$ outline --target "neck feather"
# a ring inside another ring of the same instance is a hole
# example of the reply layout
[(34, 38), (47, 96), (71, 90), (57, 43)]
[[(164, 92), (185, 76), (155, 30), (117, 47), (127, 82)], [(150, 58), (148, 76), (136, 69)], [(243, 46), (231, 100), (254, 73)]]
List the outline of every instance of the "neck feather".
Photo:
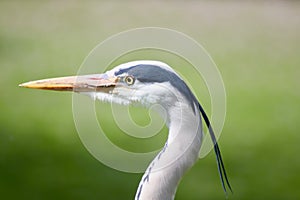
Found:
[(173, 200), (176, 192), (177, 187), (183, 175), (195, 162), (197, 160), (201, 144), (202, 136), (202, 128), (201, 119), (197, 107), (191, 108), (190, 103), (181, 103), (180, 105), (176, 105), (170, 108), (167, 112), (167, 118), (169, 130), (168, 139), (164, 147), (149, 165), (140, 182), (136, 195), (135, 200), (147, 200), (151, 199), (160, 200)]

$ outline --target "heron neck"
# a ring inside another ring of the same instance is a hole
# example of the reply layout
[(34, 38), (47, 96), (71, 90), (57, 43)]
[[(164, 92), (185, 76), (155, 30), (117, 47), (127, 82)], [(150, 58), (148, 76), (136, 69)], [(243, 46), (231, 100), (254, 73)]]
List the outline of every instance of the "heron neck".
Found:
[(177, 187), (184, 173), (194, 164), (197, 159), (201, 144), (202, 134), (202, 130), (201, 119), (198, 111), (195, 112), (187, 103), (186, 105), (174, 106), (167, 111), (167, 118), (169, 130), (168, 139), (163, 149), (158, 154), (150, 164), (142, 178), (135, 199), (138, 200), (146, 200), (150, 199), (161, 200), (173, 200), (176, 192)]

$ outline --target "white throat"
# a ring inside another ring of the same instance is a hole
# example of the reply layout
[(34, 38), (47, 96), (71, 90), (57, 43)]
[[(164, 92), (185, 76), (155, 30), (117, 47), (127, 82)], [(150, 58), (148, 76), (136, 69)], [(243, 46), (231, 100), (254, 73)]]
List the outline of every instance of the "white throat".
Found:
[(169, 130), (168, 139), (164, 147), (153, 160), (148, 167), (140, 182), (135, 198), (135, 200), (172, 200), (174, 199), (177, 187), (183, 175), (197, 160), (201, 145), (202, 137), (202, 126), (201, 119), (198, 108), (194, 104), (194, 110), (188, 102), (184, 101), (176, 104), (167, 110), (167, 118)]

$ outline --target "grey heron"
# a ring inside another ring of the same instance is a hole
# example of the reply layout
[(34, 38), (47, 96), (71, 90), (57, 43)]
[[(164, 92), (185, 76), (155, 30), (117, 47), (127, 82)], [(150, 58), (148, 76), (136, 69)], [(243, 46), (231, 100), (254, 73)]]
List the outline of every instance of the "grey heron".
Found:
[(138, 104), (148, 108), (158, 103), (166, 113), (166, 124), (169, 129), (168, 138), (165, 145), (149, 165), (144, 174), (140, 182), (135, 196), (135, 200), (170, 200), (174, 199), (178, 184), (186, 171), (192, 167), (197, 161), (203, 138), (202, 117), (206, 124), (213, 143), (220, 178), (223, 189), (226, 194), (228, 188), (232, 191), (225, 169), (220, 150), (214, 133), (207, 115), (195, 96), (180, 76), (169, 66), (163, 62), (142, 60), (140, 61), (134, 61), (122, 64), (102, 74), (98, 74), (75, 76), (62, 77), (28, 82), (19, 85), (22, 87), (40, 89), (63, 91), (72, 91), (84, 94), (101, 101), (127, 105), (132, 104)]

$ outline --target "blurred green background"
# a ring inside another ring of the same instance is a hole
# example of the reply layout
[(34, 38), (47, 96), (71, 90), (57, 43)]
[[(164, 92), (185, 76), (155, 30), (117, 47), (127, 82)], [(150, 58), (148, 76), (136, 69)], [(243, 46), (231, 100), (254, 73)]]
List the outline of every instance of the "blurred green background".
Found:
[[(253, 2), (189, 1), (185, 2), (175, 1), (88, 1), (0, 1), (0, 130), (0, 199), (133, 199), (141, 174), (129, 174), (110, 169), (93, 158), (83, 146), (77, 134), (72, 115), (71, 94), (18, 88), (19, 83), (37, 79), (75, 74), (85, 57), (97, 44), (113, 34), (132, 28), (148, 26), (158, 26), (174, 29), (188, 34), (204, 46), (217, 64), (224, 80), (227, 94), (227, 115), (224, 129), (219, 141), (234, 193), (228, 199), (300, 199), (300, 159), (299, 154), (300, 130), (300, 57), (300, 3), (296, 1), (257, 1)], [(205, 159), (201, 159), (186, 175), (180, 185), (177, 194), (176, 200), (217, 199), (225, 199), (218, 177), (214, 154), (210, 153)], [(110, 121), (106, 121), (107, 126), (117, 130)], [(141, 117), (147, 118), (147, 114), (142, 111)]]

